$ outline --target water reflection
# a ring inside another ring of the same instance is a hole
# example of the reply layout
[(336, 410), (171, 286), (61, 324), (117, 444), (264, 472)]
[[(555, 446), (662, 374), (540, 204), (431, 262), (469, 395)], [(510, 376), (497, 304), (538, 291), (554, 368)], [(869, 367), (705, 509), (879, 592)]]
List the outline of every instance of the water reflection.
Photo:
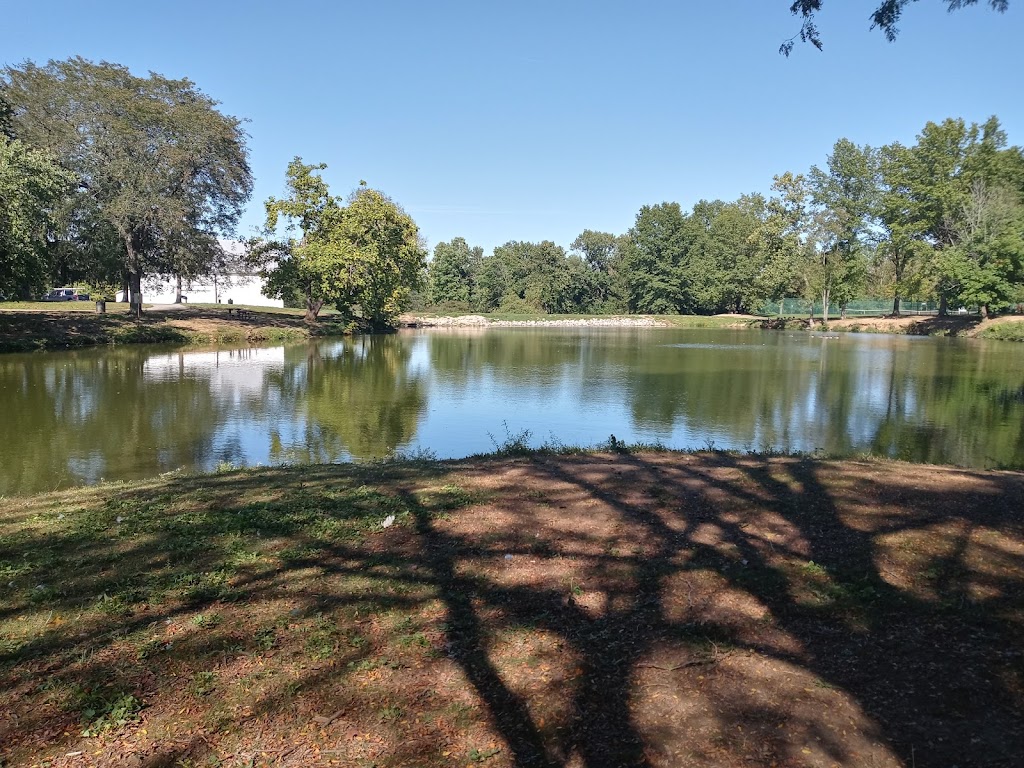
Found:
[(422, 332), (282, 347), (203, 351), (132, 347), (0, 357), (0, 493), (12, 494), (110, 479), (147, 477), (178, 468), (211, 469), (220, 463), (249, 464), (365, 459), (420, 446), (447, 458), (489, 450), (510, 434), (530, 429), (536, 443), (547, 440), (593, 445), (611, 434), (628, 441), (660, 441), (670, 446), (821, 451), (837, 454), (873, 453), (912, 460), (978, 466), (1024, 467), (1024, 348), (1008, 343), (849, 335), (838, 339), (802, 334), (709, 330), (593, 329)]

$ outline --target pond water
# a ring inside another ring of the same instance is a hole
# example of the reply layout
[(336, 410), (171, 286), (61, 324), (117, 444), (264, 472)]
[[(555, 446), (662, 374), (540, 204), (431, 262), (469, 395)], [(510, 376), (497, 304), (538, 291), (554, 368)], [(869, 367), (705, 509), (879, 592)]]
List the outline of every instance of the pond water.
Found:
[(980, 467), (1024, 468), (1024, 344), (853, 334), (837, 337), (771, 331), (582, 328), (578, 329), (434, 330), (274, 347), (210, 350), (131, 346), (62, 352), (0, 355), (0, 494), (12, 495), (114, 479), (143, 478), (180, 468), (210, 470), (219, 466), (357, 460), (426, 449), (443, 458), (484, 452), (529, 430), (531, 443), (597, 444), (612, 435), (627, 442), (659, 442), (669, 447), (820, 452), (839, 455), (873, 454), (918, 461)]

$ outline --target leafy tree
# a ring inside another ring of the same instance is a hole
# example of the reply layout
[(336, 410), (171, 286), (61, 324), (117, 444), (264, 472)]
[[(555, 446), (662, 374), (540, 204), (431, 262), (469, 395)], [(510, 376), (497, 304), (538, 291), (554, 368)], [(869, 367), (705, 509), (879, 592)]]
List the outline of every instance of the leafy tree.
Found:
[(1002, 188), (990, 188), (982, 181), (976, 180), (955, 226), (958, 234), (957, 245), (941, 252), (941, 271), (958, 287), (957, 297), (962, 304), (979, 306), (986, 317), (992, 307), (1007, 304), (1018, 294), (1016, 285), (1024, 275), (1024, 208), (1018, 194)]
[[(272, 197), (266, 201), (266, 237), (249, 243), (250, 261), (260, 267), (267, 295), (281, 299), (299, 293), (305, 305), (307, 322), (315, 322), (325, 303), (335, 303), (344, 314), (352, 313), (358, 304), (364, 317), (379, 326), (390, 322), (404, 306), (411, 290), (421, 284), (425, 256), (414, 221), (397, 205), (377, 190), (359, 188), (345, 204), (333, 195), (319, 173), (326, 165), (305, 165), (298, 156), (290, 162), (286, 173), (289, 196), (279, 200)], [(274, 238), (282, 218), (286, 234), (298, 230), (300, 237)]]
[(816, 291), (813, 274), (816, 257), (812, 235), (812, 216), (807, 178), (803, 175), (787, 172), (774, 177), (772, 190), (776, 193), (768, 202), (766, 219), (757, 235), (760, 249), (764, 252), (765, 266), (759, 278), (763, 290), (770, 299), (778, 299), (802, 293), (813, 298)]
[(580, 255), (593, 272), (594, 276), (593, 285), (596, 295), (595, 307), (603, 311), (617, 311), (626, 309), (623, 297), (625, 293), (624, 276), (621, 270), (624, 238), (609, 233), (585, 230), (571, 243), (571, 249)]
[[(792, 14), (802, 18), (802, 26), (797, 36), (785, 42), (780, 47), (780, 52), (787, 56), (792, 52), (797, 37), (803, 42), (810, 43), (820, 50), (823, 46), (820, 34), (815, 23), (815, 16), (821, 9), (824, 0), (794, 0), (789, 8)], [(872, 29), (879, 28), (890, 42), (894, 41), (898, 33), (897, 24), (905, 7), (916, 0), (883, 0), (871, 14)], [(967, 6), (976, 5), (979, 0), (943, 0), (950, 12)], [(1009, 0), (985, 0), (995, 11), (1004, 12), (1009, 8)]]
[(880, 191), (878, 174), (877, 153), (868, 146), (858, 147), (846, 139), (839, 139), (827, 159), (827, 171), (812, 166), (808, 179), (808, 190), (812, 203), (816, 208), (814, 221), (816, 245), (811, 280), (822, 301), (824, 322), (828, 321), (830, 303), (834, 301), (842, 306), (853, 298), (863, 278), (866, 264), (862, 257), (864, 242), (876, 214)]
[(505, 261), (493, 255), (482, 259), (477, 273), (476, 288), (473, 298), (474, 307), (480, 311), (493, 311), (499, 307), (508, 287), (510, 277), (508, 267)]
[(350, 197), (340, 217), (335, 237), (348, 244), (357, 256), (356, 265), (347, 295), (343, 293), (338, 302), (338, 309), (346, 313), (352, 305), (358, 304), (363, 317), (377, 327), (388, 326), (408, 305), (411, 291), (422, 286), (424, 280), (426, 252), (414, 221), (399, 205), (377, 190), (360, 188)]
[(141, 301), (141, 286), (145, 274), (174, 273), (203, 266), (179, 260), (187, 253), (191, 259), (195, 253), (176, 244), (201, 239), (208, 242), (232, 230), (251, 191), (252, 181), (241, 120), (219, 113), (216, 102), (186, 79), (175, 80), (153, 73), (142, 79), (120, 65), (75, 58), (40, 67), (31, 62), (4, 70), (0, 91), (13, 110), (12, 123), (15, 134), (30, 144), (51, 152), (62, 166), (75, 174), (79, 189), (74, 199), (75, 215), (68, 217), (69, 225), (79, 228), (85, 220), (99, 220), (114, 229), (120, 241), (123, 272), (137, 301)]
[[(351, 294), (356, 286), (357, 255), (351, 245), (335, 235), (341, 214), (341, 202), (331, 195), (327, 184), (317, 172), (326, 168), (326, 164), (306, 165), (296, 156), (289, 164), (286, 173), (286, 185), (290, 194), (282, 200), (271, 196), (266, 202), (266, 237), (249, 242), (250, 261), (259, 266), (266, 296), (279, 299), (297, 293), (304, 301), (306, 322), (315, 322), (324, 304)], [(274, 239), (279, 223), (283, 218), (286, 237)], [(287, 235), (297, 229), (300, 236), (296, 239)]]
[(48, 232), (52, 225), (53, 211), (60, 201), (70, 193), (73, 183), (73, 176), (56, 165), (46, 152), (29, 148), (20, 140), (12, 140), (0, 135), (0, 294), (29, 298), (43, 288), (50, 268), (46, 244)]
[(550, 241), (535, 243), (511, 241), (494, 249), (492, 256), (482, 259), (477, 281), (477, 307), (484, 312), (499, 309), (508, 312), (555, 312), (565, 305), (555, 289), (556, 277), (565, 266), (566, 255), (563, 249)]
[(879, 221), (881, 233), (877, 253), (891, 269), (891, 276), (888, 282), (893, 302), (893, 316), (899, 316), (901, 309), (901, 299), (919, 294), (927, 281), (928, 257), (932, 248), (925, 240), (925, 226), (915, 215), (915, 208), (904, 178), (903, 170), (909, 166), (908, 149), (897, 143), (880, 149), (881, 194), (879, 200)]
[(482, 248), (469, 246), (463, 238), (459, 237), (453, 239), (450, 243), (442, 242), (435, 246), (433, 258), (428, 267), (429, 299), (434, 305), (451, 304), (469, 305), (474, 300), (476, 276), (483, 256)]
[(920, 133), (914, 146), (905, 151), (894, 149), (888, 153), (892, 161), (887, 169), (887, 177), (893, 193), (903, 197), (901, 221), (933, 249), (926, 257), (926, 268), (940, 298), (940, 314), (944, 314), (949, 301), (967, 301), (962, 295), (964, 271), (954, 266), (959, 263), (957, 257), (947, 258), (946, 251), (958, 248), (967, 231), (963, 225), (964, 213), (973, 203), (975, 185), (980, 182), (990, 191), (999, 188), (1019, 197), (1024, 189), (1024, 160), (1018, 147), (1006, 148), (1007, 138), (997, 118), (993, 117), (982, 124), (968, 124), (962, 119), (946, 119), (940, 123), (928, 122)]
[(630, 311), (643, 313), (664, 314), (687, 312), (692, 308), (686, 298), (686, 287), (683, 276), (687, 251), (687, 221), (678, 203), (666, 203), (642, 207), (629, 234), (623, 257), (623, 267), (626, 275), (627, 299)]

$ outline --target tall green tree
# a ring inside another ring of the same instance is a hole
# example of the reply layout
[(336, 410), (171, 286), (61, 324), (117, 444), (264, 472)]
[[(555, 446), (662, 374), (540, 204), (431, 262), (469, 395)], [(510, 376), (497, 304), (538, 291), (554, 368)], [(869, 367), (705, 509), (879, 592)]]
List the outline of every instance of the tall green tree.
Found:
[(344, 312), (357, 303), (363, 317), (376, 327), (390, 326), (398, 315), (408, 307), (411, 292), (423, 286), (426, 269), (426, 252), (415, 221), (396, 203), (380, 191), (361, 187), (350, 196), (339, 220), (336, 236), (353, 248), (357, 258), (351, 290), (339, 298), (338, 309)]
[(324, 304), (334, 303), (342, 313), (352, 314), (358, 306), (364, 318), (376, 325), (387, 325), (405, 306), (412, 290), (422, 285), (425, 255), (414, 220), (397, 205), (379, 191), (361, 187), (345, 202), (333, 196), (319, 172), (327, 165), (306, 165), (298, 156), (291, 161), (286, 172), (288, 196), (281, 199), (270, 197), (266, 202), (265, 236), (249, 243), (249, 261), (260, 269), (268, 297), (283, 298), (298, 294), (305, 305), (305, 321), (315, 322)]
[(928, 122), (921, 132), (914, 147), (893, 154), (897, 161), (888, 173), (890, 188), (903, 198), (902, 220), (933, 250), (926, 257), (926, 268), (940, 300), (940, 314), (944, 314), (949, 302), (969, 303), (962, 278), (964, 274), (955, 255), (948, 257), (947, 251), (958, 249), (967, 231), (964, 225), (965, 210), (972, 206), (976, 184), (981, 183), (989, 192), (1001, 188), (1008, 196), (1020, 199), (1024, 183), (1024, 159), (1018, 147), (1007, 147), (1007, 137), (997, 118), (993, 117), (981, 124), (968, 124), (962, 119), (946, 119), (940, 123)]
[(979, 306), (984, 317), (989, 314), (993, 306), (1007, 305), (1015, 298), (1024, 275), (1024, 207), (1018, 194), (1003, 187), (989, 187), (984, 181), (976, 180), (957, 220), (957, 245), (941, 252), (941, 271), (957, 288), (957, 298), (964, 305)]
[(610, 233), (590, 230), (583, 231), (571, 244), (571, 249), (581, 257), (592, 272), (591, 282), (596, 293), (593, 304), (603, 312), (625, 310), (624, 297), (625, 292), (624, 277), (621, 269), (624, 238)]
[(31, 63), (4, 69), (0, 92), (13, 111), (11, 120), (14, 132), (27, 143), (50, 152), (64, 168), (74, 173), (79, 186), (74, 202), (79, 212), (68, 220), (79, 226), (84, 219), (98, 219), (116, 231), (122, 247), (122, 268), (137, 302), (141, 302), (143, 278), (150, 273), (175, 273), (186, 267), (177, 258), (186, 252), (173, 246), (183, 238), (205, 237), (208, 241), (233, 230), (252, 189), (252, 178), (248, 163), (245, 132), (239, 119), (220, 113), (216, 102), (187, 79), (172, 79), (153, 73), (144, 78), (133, 75), (127, 68), (105, 62), (95, 63), (79, 57), (42, 66)]
[[(328, 186), (319, 173), (326, 165), (306, 165), (298, 156), (289, 163), (286, 173), (287, 196), (281, 199), (272, 196), (265, 203), (266, 217), (264, 237), (249, 241), (249, 256), (251, 263), (259, 268), (264, 282), (264, 292), (268, 297), (281, 299), (295, 295), (300, 296), (304, 304), (306, 322), (315, 322), (323, 306), (353, 292), (355, 288), (358, 257), (351, 245), (337, 236), (338, 223), (341, 217), (341, 201), (331, 194)], [(284, 232), (278, 233), (280, 223)]]
[(556, 278), (565, 269), (566, 255), (564, 249), (550, 241), (535, 243), (520, 241), (511, 241), (496, 248), (492, 255), (482, 260), (477, 281), (477, 308), (483, 311), (492, 311), (498, 309), (508, 312), (557, 312), (564, 305), (561, 298), (557, 295)]
[(881, 181), (878, 215), (880, 234), (876, 253), (888, 267), (888, 288), (893, 301), (892, 315), (899, 316), (901, 312), (901, 302), (906, 297), (919, 295), (928, 283), (928, 258), (933, 249), (926, 240), (926, 226), (916, 214), (916, 208), (905, 177), (905, 170), (910, 165), (909, 149), (897, 143), (882, 148), (879, 153)]
[(828, 322), (830, 304), (834, 302), (843, 306), (854, 297), (861, 286), (866, 269), (864, 254), (865, 239), (873, 225), (877, 213), (880, 193), (877, 153), (868, 146), (859, 147), (846, 139), (839, 139), (827, 159), (827, 170), (812, 167), (808, 177), (808, 189), (815, 212), (814, 219), (816, 247), (810, 277), (822, 303), (824, 321)]
[(43, 289), (51, 270), (47, 245), (48, 235), (53, 226), (54, 210), (73, 188), (73, 176), (58, 166), (47, 153), (27, 147), (23, 142), (0, 135), (0, 294), (29, 298)]
[(469, 306), (474, 299), (476, 278), (483, 255), (483, 249), (479, 247), (470, 247), (464, 238), (458, 237), (449, 242), (440, 242), (435, 247), (433, 257), (428, 267), (429, 299), (435, 305), (454, 303)]
[(686, 313), (693, 309), (687, 297), (687, 286), (684, 281), (687, 252), (687, 220), (678, 203), (665, 203), (642, 207), (629, 233), (623, 256), (623, 268), (626, 275), (627, 301), (631, 312), (661, 314)]

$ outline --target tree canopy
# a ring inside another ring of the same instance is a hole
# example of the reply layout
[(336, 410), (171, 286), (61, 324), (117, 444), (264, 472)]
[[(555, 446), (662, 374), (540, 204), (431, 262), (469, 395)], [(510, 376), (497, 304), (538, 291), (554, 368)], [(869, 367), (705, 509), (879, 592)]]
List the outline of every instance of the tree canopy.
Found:
[(346, 202), (333, 195), (320, 173), (327, 165), (306, 165), (298, 156), (291, 161), (286, 172), (288, 196), (282, 199), (269, 198), (265, 205), (267, 214), (264, 237), (251, 241), (249, 248), (251, 262), (260, 266), (267, 296), (287, 298), (296, 294), (304, 303), (307, 321), (314, 322), (325, 304), (331, 303), (348, 315), (356, 310), (373, 325), (387, 325), (407, 306), (411, 291), (422, 286), (426, 255), (415, 222), (401, 207), (377, 190), (359, 187)]
[(0, 95), (9, 106), (11, 132), (32, 147), (47, 151), (61, 167), (73, 174), (78, 185), (63, 214), (62, 231), (54, 233), (54, 240), (72, 243), (105, 229), (115, 236), (120, 245), (119, 269), (139, 298), (143, 277), (148, 274), (190, 274), (203, 272), (218, 251), (217, 237), (232, 231), (252, 190), (252, 178), (247, 159), (246, 135), (239, 119), (219, 113), (216, 102), (187, 79), (170, 79), (152, 72), (147, 78), (134, 75), (125, 67), (104, 62), (95, 63), (80, 57), (39, 66), (30, 62), (3, 70)]

